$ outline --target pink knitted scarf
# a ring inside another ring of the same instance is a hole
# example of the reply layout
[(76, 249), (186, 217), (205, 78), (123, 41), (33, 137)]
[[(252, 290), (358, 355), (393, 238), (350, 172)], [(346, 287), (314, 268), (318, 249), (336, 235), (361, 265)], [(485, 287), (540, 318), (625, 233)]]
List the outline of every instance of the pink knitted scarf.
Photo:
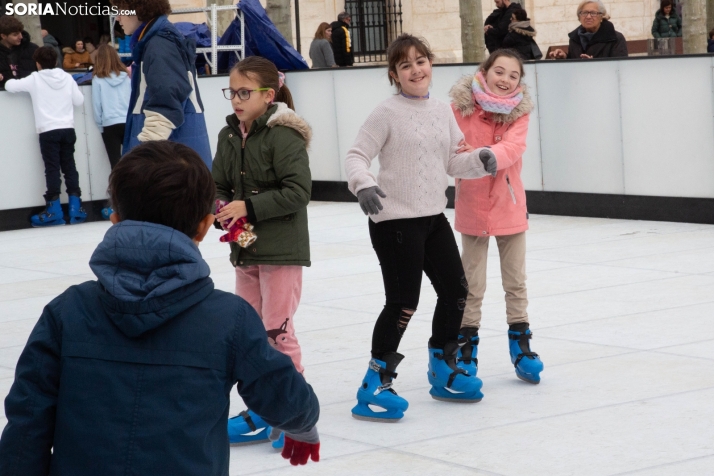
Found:
[(472, 84), (473, 97), (476, 103), (480, 105), (484, 111), (502, 114), (510, 114), (513, 109), (520, 103), (523, 98), (523, 94), (521, 86), (517, 87), (515, 91), (505, 96), (500, 96), (495, 94), (489, 90), (482, 72), (479, 71), (474, 77)]

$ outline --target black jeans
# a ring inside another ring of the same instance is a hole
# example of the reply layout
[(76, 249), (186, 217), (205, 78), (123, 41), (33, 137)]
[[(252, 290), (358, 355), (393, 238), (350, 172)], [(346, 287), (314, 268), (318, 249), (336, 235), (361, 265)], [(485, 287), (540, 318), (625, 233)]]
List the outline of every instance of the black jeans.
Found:
[(102, 134), (102, 137), (112, 170), (115, 167), (121, 157), (122, 147), (125, 130), (125, 124), (123, 123), (113, 125), (104, 127)]
[(380, 359), (385, 353), (396, 352), (409, 322), (418, 305), (423, 271), (431, 281), (438, 298), (432, 322), (432, 335), (428, 344), (434, 348), (443, 348), (446, 343), (457, 339), (463, 315), (468, 289), (457, 245), (449, 222), (443, 213), (435, 216), (392, 220), (376, 223), (369, 220), (370, 238), (381, 265), (386, 297), (386, 303), (375, 325), (372, 342), (372, 357)]
[(45, 166), (45, 171), (47, 191), (45, 195), (45, 201), (51, 201), (59, 198), (61, 191), (61, 183), (60, 170), (64, 177), (68, 195), (82, 196), (79, 186), (79, 179), (74, 160), (74, 147), (76, 140), (75, 129), (69, 129), (59, 129), (45, 132), (39, 134), (40, 149)]

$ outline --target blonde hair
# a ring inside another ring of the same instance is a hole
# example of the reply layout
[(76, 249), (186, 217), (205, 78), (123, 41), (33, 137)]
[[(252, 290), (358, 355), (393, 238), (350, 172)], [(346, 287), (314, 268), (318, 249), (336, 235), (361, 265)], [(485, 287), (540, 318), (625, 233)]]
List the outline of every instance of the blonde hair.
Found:
[(585, 5), (592, 3), (597, 5), (597, 9), (602, 15), (603, 20), (609, 20), (610, 16), (608, 15), (607, 10), (605, 6), (601, 0), (584, 0), (579, 4), (576, 13), (579, 19), (579, 13), (581, 12)]

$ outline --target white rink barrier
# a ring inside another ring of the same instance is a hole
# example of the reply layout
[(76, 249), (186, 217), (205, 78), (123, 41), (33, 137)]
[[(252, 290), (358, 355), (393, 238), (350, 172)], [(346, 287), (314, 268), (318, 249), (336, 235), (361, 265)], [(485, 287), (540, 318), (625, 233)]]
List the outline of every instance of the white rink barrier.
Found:
[[(545, 61), (527, 64), (525, 82), (529, 85), (535, 104), (530, 123), (527, 152), (524, 157), (523, 180), (528, 191), (563, 192), (670, 197), (714, 198), (714, 56), (692, 56), (688, 57), (553, 62)], [(315, 181), (345, 182), (344, 158), (361, 125), (373, 108), (394, 92), (389, 85), (385, 68), (368, 67), (288, 72), (286, 81), (295, 99), (297, 112), (311, 124), (314, 134), (310, 155), (312, 176)], [(45, 189), (44, 173), (29, 95), (0, 92), (0, 211), (41, 206)], [(84, 201), (105, 200), (110, 168), (100, 133), (93, 120), (91, 86), (83, 86), (84, 106), (75, 109), (75, 126), (78, 138), (75, 155)], [(217, 136), (232, 109), (220, 90), (228, 86), (228, 76), (200, 77), (198, 82), (205, 109), (212, 149), (215, 153)], [(477, 67), (472, 65), (439, 65), (434, 68), (432, 96), (448, 102), (448, 89), (464, 74), (472, 75)]]

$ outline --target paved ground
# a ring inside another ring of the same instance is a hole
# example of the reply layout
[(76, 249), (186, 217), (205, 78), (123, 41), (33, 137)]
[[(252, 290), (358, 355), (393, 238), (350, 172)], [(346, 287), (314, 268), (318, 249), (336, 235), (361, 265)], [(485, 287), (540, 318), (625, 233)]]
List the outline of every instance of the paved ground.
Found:
[[(536, 387), (516, 379), (508, 356), (504, 307), (495, 243), (492, 243), (479, 358), (479, 376), (484, 380), (484, 401), (467, 406), (431, 400), (426, 375), (426, 348), (435, 296), (425, 277), (421, 303), (399, 350), (407, 356), (400, 367), (395, 389), (411, 403), (405, 418), (398, 424), (377, 424), (354, 420), (350, 414), (356, 390), (367, 366), (371, 329), (384, 301), (381, 274), (367, 234), (367, 222), (356, 204), (314, 203), (309, 207), (313, 266), (306, 270), (302, 303), (295, 322), (303, 349), (306, 373), (321, 401), (322, 462), (293, 469), (266, 444), (231, 449), (231, 474), (390, 475), (673, 475), (705, 475), (714, 474), (714, 371), (714, 226), (546, 216), (532, 216), (528, 238), (528, 280), (533, 346), (545, 363), (542, 383)], [(94, 278), (86, 262), (109, 225), (102, 222), (48, 230), (25, 230), (0, 233), (0, 397), (7, 395), (19, 354), (44, 305), (67, 286)], [(232, 291), (234, 279), (225, 244), (218, 243), (219, 232), (214, 229), (201, 249), (219, 288)], [(231, 414), (244, 408), (235, 394)], [(0, 428), (7, 422), (0, 412)]]

